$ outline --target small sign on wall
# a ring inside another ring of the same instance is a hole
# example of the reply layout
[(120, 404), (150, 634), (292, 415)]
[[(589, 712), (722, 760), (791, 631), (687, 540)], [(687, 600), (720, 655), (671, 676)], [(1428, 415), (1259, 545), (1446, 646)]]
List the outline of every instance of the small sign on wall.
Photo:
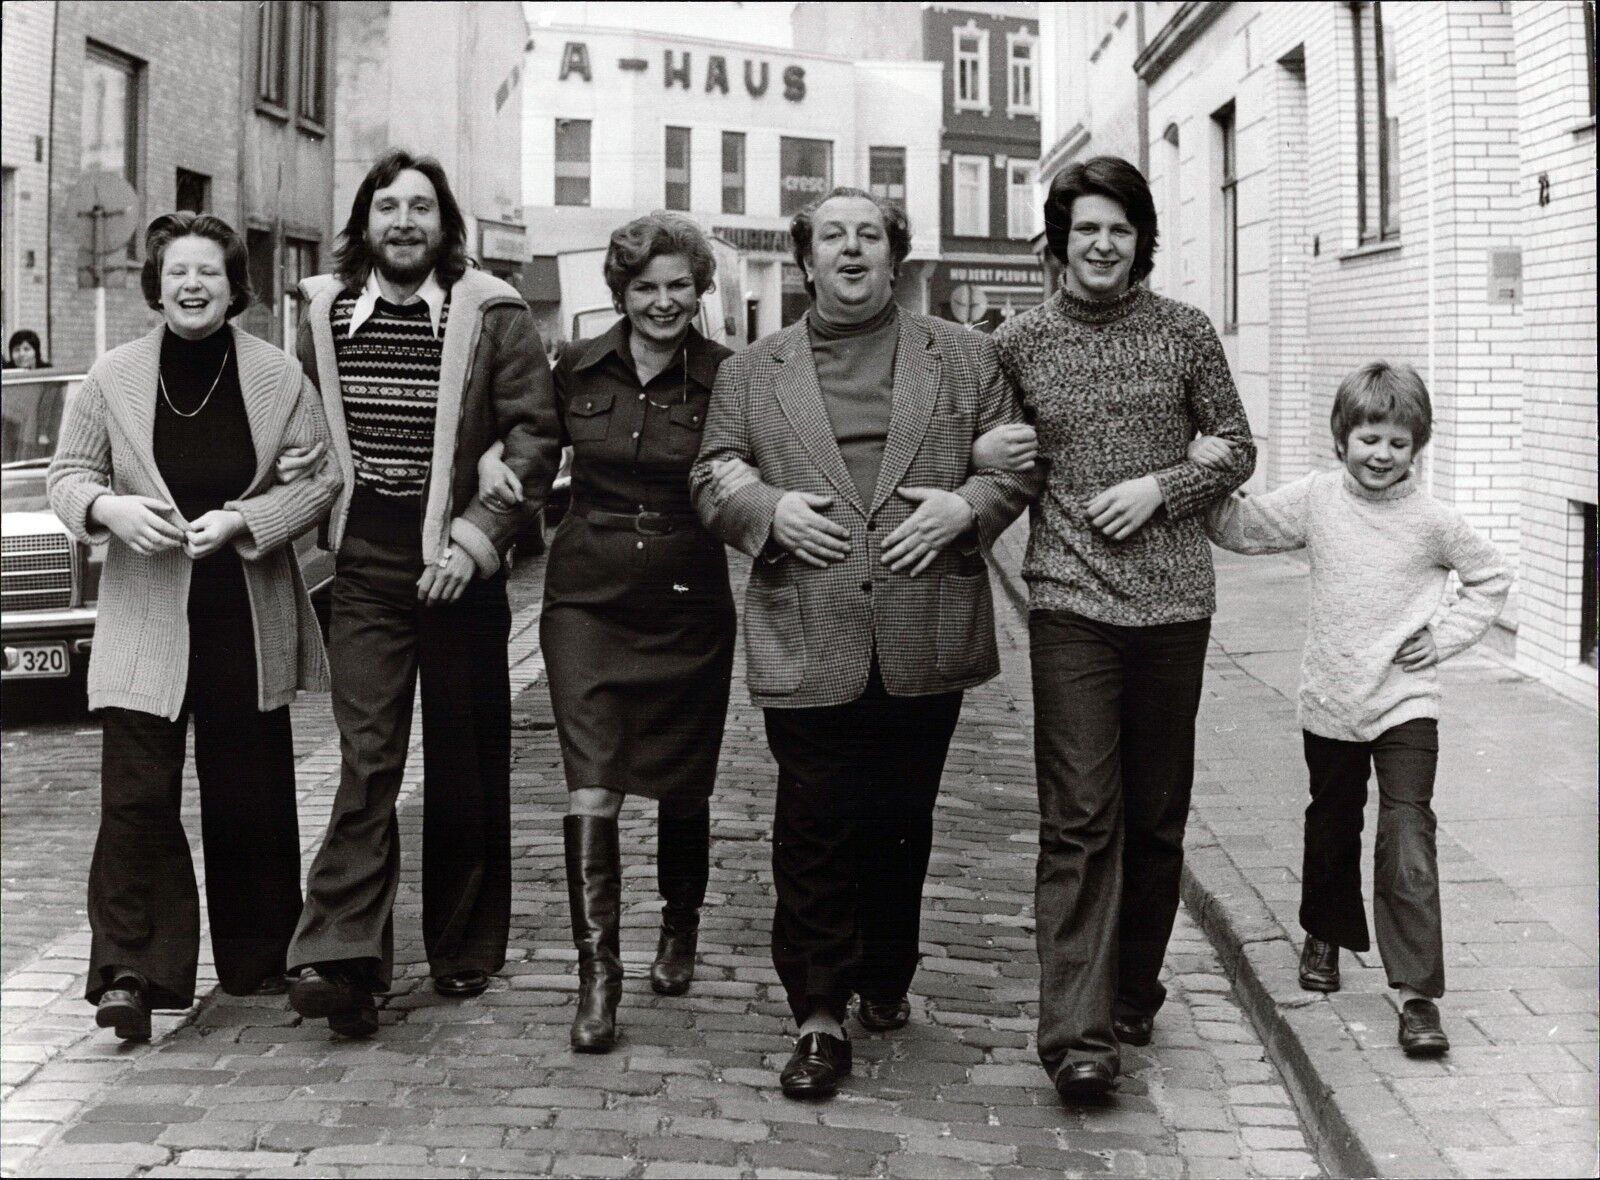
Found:
[(1487, 301), (1491, 304), (1520, 304), (1522, 293), (1522, 253), (1520, 247), (1491, 248), (1488, 252), (1488, 278)]

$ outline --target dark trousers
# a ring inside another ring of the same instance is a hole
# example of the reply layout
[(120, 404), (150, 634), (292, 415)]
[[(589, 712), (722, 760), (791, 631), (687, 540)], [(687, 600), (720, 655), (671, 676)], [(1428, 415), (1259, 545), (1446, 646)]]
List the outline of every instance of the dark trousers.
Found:
[(300, 911), (300, 869), (293, 744), (288, 708), (259, 712), (253, 628), (246, 599), (244, 612), (217, 618), (191, 618), (187, 692), (182, 711), (174, 722), (142, 711), (111, 707), (103, 711), (101, 819), (88, 882), (88, 912), (93, 936), (85, 997), (95, 1003), (121, 967), (144, 976), (152, 1008), (183, 1008), (193, 1004), (200, 934), (199, 899), (189, 846), (181, 818), (182, 780), (188, 724), (193, 721), (208, 913), (215, 964), (223, 991), (248, 995), (265, 979), (284, 973), (286, 949)]
[(1100, 1061), (1116, 1069), (1120, 1057), (1112, 1026), (1113, 1015), (1155, 1015), (1166, 996), (1158, 977), (1178, 906), (1184, 836), (1193, 777), (1194, 727), (1201, 691), (1210, 619), (1147, 627), (1106, 624), (1065, 611), (1033, 611), (1030, 616), (1036, 767), (1041, 820), (1036, 886), (1036, 937), (1042, 970), (1038, 1054), (1052, 1076), (1065, 1062)]
[(291, 966), (356, 960), (369, 985), (386, 990), (392, 978), (392, 912), (399, 881), (401, 848), (395, 807), (406, 762), (414, 698), (420, 675), (423, 734), (423, 938), (430, 969), (435, 976), (472, 968), (492, 972), (504, 965), (510, 917), (510, 691), (506, 656), (511, 622), (504, 573), (472, 581), (456, 603), (425, 606), (416, 597), (423, 565), (418, 547), (347, 536), (337, 558), (329, 642), (334, 714), (341, 736), (341, 779), (324, 841), (308, 876), (306, 903), (289, 956)]
[(931, 849), (934, 803), (963, 697), (960, 692), (918, 697), (890, 697), (874, 665), (865, 694), (841, 706), (765, 710), (766, 731), (779, 771), (773, 842), (773, 873), (777, 901), (772, 930), (772, 958), (797, 1023), (820, 1010), (842, 1019), (852, 991), (874, 1000), (894, 1000), (907, 992), (918, 962), (921, 894)]
[(1436, 840), (1436, 819), (1431, 807), (1438, 753), (1437, 721), (1424, 717), (1390, 728), (1370, 742), (1347, 742), (1303, 732), (1305, 756), (1309, 772), (1311, 800), (1306, 811), (1300, 923), (1308, 934), (1350, 950), (1365, 951), (1370, 945), (1361, 887), (1361, 837), (1369, 776), (1376, 766), (1379, 791), (1379, 809), (1375, 849), (1374, 910), (1378, 947), (1391, 987), (1409, 986), (1428, 998), (1443, 995), (1445, 982)]

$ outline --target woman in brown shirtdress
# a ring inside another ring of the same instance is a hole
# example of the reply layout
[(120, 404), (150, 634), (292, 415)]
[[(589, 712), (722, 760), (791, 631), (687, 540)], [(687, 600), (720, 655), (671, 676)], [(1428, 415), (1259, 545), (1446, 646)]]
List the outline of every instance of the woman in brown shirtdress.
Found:
[(724, 547), (697, 521), (687, 487), (717, 369), (729, 350), (706, 339), (692, 326), (699, 300), (711, 287), (716, 262), (700, 229), (686, 217), (656, 212), (615, 230), (605, 260), (605, 276), (623, 318), (605, 334), (567, 347), (555, 371), (563, 443), (572, 446), (572, 506), (550, 543), (540, 635), (571, 801), (564, 825), (567, 881), (581, 986), (570, 1042), (578, 1051), (605, 1052), (614, 1046), (623, 972), (619, 955), (620, 865), (617, 817), (625, 795), (635, 794), (658, 800), (657, 884), (665, 903), (651, 986), (661, 995), (683, 994), (692, 980), (699, 916), (708, 878), (709, 807), (728, 703), (736, 624)]

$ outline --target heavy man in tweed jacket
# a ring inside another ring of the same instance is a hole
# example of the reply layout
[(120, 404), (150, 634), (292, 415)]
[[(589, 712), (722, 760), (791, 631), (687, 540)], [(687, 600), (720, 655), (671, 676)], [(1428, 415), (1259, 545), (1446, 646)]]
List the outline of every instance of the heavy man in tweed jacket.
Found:
[(910, 231), (903, 212), (855, 189), (839, 189), (795, 217), (790, 231), (815, 304), (806, 319), (726, 360), (719, 373), (691, 486), (697, 509), (710, 529), (755, 559), (744, 608), (749, 691), (766, 710), (768, 737), (780, 769), (774, 838), (774, 959), (802, 1036), (781, 1080), (789, 1096), (827, 1096), (850, 1065), (841, 1023), (852, 991), (861, 994), (861, 1023), (875, 1029), (900, 1028), (909, 1013), (906, 993), (916, 965), (920, 898), (931, 842), (933, 804), (964, 690), (998, 673), (992, 602), (982, 551), (1019, 515), (1035, 491), (1030, 476), (970, 469), (974, 438), (995, 426), (1021, 421), (1020, 409), (989, 338), (899, 308), (891, 301), (895, 273), (909, 251)]

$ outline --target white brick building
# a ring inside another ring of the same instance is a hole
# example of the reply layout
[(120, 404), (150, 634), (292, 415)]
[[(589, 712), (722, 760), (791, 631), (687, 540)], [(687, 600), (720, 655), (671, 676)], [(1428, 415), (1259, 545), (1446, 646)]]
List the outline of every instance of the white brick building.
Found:
[[(1097, 81), (1097, 108), (1126, 111), (1145, 87), (1148, 172), (1162, 221), (1153, 288), (1206, 309), (1218, 326), (1262, 451), (1254, 487), (1273, 487), (1334, 461), (1326, 423), (1334, 390), (1343, 374), (1373, 356), (1410, 362), (1424, 375), (1435, 398), (1436, 435), (1421, 464), (1425, 487), (1458, 507), (1518, 565), (1518, 586), (1495, 642), (1530, 670), (1593, 700), (1594, 506), (1596, 499), (1595, 114), (1585, 4), (1576, 0), (1384, 4), (1364, 2), (1145, 5), (1143, 39), (1120, 108)], [(1116, 56), (1115, 37), (1137, 35), (1140, 23), (1129, 19), (1090, 48), (1103, 58)]]
[(0, 270), (0, 292), (3, 296), (0, 325), (6, 338), (22, 327), (37, 332), (49, 356), (49, 200), (51, 75), (56, 5), (48, 0), (8, 0), (4, 7), (4, 36), (0, 40), (0, 74), (5, 78), (4, 119), (0, 123), (0, 246), (4, 249)]

